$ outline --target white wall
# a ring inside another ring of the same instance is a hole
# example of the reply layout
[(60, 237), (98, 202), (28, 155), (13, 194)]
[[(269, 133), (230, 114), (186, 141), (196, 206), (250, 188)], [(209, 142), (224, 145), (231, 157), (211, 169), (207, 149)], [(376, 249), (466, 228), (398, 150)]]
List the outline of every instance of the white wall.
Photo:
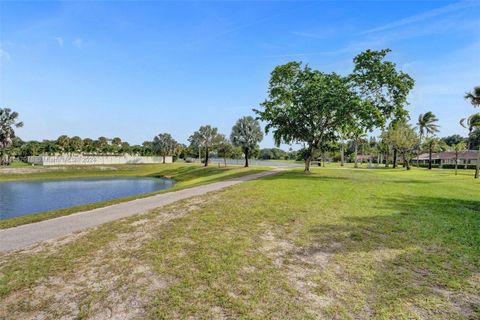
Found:
[[(71, 155), (73, 156), (62, 155), (64, 156), (29, 156), (27, 161), (32, 164), (47, 165), (96, 165), (119, 164), (142, 164), (163, 163), (163, 157), (157, 156), (87, 156)], [(165, 163), (172, 163), (172, 157), (170, 156), (165, 157)]]

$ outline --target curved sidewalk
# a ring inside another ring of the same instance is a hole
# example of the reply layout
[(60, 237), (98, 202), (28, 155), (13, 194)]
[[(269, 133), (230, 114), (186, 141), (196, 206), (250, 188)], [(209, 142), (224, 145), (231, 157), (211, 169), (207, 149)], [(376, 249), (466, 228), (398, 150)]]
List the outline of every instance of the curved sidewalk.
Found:
[(123, 218), (147, 212), (147, 211), (167, 205), (177, 201), (219, 190), (247, 181), (274, 174), (283, 170), (279, 169), (271, 170), (227, 180), (176, 191), (169, 192), (145, 198), (130, 201), (64, 216), (11, 228), (0, 230), (0, 252), (5, 252), (25, 248), (38, 242), (52, 239), (72, 233), (80, 231), (112, 221)]

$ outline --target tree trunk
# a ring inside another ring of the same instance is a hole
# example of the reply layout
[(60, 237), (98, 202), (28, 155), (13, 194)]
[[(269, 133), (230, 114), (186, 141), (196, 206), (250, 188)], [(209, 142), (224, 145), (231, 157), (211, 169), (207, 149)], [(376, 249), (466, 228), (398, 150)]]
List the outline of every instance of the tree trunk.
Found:
[(323, 151), (322, 156), (322, 166), (325, 167), (325, 154)]
[(385, 153), (385, 167), (388, 168), (389, 166), (389, 151)]
[(224, 157), (224, 166), (227, 167), (227, 164), (226, 157)]
[(354, 152), (354, 158), (355, 156), (354, 163), (354, 168), (358, 168), (358, 145), (359, 144), (355, 143)]
[(480, 146), (477, 154), (476, 166), (475, 175), (475, 179), (478, 179), (480, 175)]
[(310, 168), (311, 156), (307, 156), (305, 160), (305, 167), (304, 172), (310, 172)]
[(433, 152), (432, 148), (429, 148), (429, 164), (428, 169), (431, 170), (432, 168), (432, 152)]
[(455, 175), (457, 175), (458, 165), (458, 152), (456, 152), (455, 155)]
[(411, 170), (410, 165), (405, 153), (403, 153), (404, 165), (406, 168), (406, 170), (410, 170), (410, 168)]
[(163, 164), (167, 163), (166, 162), (165, 158), (167, 157), (164, 155), (163, 156)]
[(394, 149), (393, 152), (393, 168), (397, 168), (397, 149)]
[(249, 167), (248, 159), (249, 155), (249, 150), (247, 149), (249, 148), (245, 149), (245, 163), (244, 167)]
[(342, 140), (340, 148), (341, 160), (341, 165), (343, 168), (344, 164), (344, 145)]
[(205, 163), (204, 165), (205, 167), (208, 166), (209, 154), (209, 152), (208, 147), (205, 148), (206, 152), (205, 159)]

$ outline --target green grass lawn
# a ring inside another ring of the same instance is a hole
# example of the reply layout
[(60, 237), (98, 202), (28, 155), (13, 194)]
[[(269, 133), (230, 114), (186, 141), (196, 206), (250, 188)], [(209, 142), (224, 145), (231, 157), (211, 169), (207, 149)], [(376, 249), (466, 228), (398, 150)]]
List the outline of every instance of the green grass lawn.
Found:
[(117, 203), (149, 196), (155, 194), (173, 191), (202, 184), (209, 183), (263, 171), (267, 167), (255, 167), (245, 168), (237, 166), (220, 167), (217, 165), (211, 165), (208, 167), (204, 167), (197, 164), (176, 163), (172, 164), (132, 165), (96, 166), (76, 166), (42, 167), (43, 166), (30, 167), (26, 173), (2, 173), (0, 170), (0, 182), (5, 181), (52, 179), (66, 179), (92, 177), (133, 176), (166, 177), (174, 179), (176, 182), (172, 188), (151, 193), (126, 197), (56, 210), (49, 211), (18, 217), (2, 220), (0, 220), (0, 229), (12, 227), (28, 223), (40, 221), (81, 211), (84, 211)]
[(216, 193), (180, 202), (147, 214), (107, 224), (88, 232), (67, 237), (61, 241), (0, 257), (0, 302), (5, 308), (0, 317), (20, 318), (39, 315), (55, 318), (63, 316), (80, 318), (118, 316), (159, 319), (208, 318), (283, 319), (480, 319), (480, 181), (472, 179), (470, 170), (455, 176), (451, 170), (338, 169), (339, 168), (314, 168), (313, 174), (305, 174), (299, 169), (244, 183)]

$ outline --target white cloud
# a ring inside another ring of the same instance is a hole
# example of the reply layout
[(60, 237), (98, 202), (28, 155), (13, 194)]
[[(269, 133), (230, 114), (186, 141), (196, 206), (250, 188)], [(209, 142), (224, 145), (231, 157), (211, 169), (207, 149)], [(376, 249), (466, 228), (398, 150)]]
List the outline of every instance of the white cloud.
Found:
[(474, 1), (464, 1), (452, 4), (442, 7), (427, 11), (420, 14), (415, 15), (398, 20), (378, 27), (361, 32), (360, 34), (366, 34), (378, 32), (392, 29), (416, 23), (435, 17), (460, 10), (473, 7), (479, 5), (479, 3)]
[(63, 47), (64, 41), (65, 40), (61, 37), (55, 37), (55, 39), (57, 42), (59, 46)]
[(83, 40), (80, 38), (75, 38), (72, 42), (73, 44), (79, 48), (82, 48), (83, 44)]
[(4, 50), (5, 49), (0, 48), (0, 62), (3, 61), (10, 61), (10, 54)]

